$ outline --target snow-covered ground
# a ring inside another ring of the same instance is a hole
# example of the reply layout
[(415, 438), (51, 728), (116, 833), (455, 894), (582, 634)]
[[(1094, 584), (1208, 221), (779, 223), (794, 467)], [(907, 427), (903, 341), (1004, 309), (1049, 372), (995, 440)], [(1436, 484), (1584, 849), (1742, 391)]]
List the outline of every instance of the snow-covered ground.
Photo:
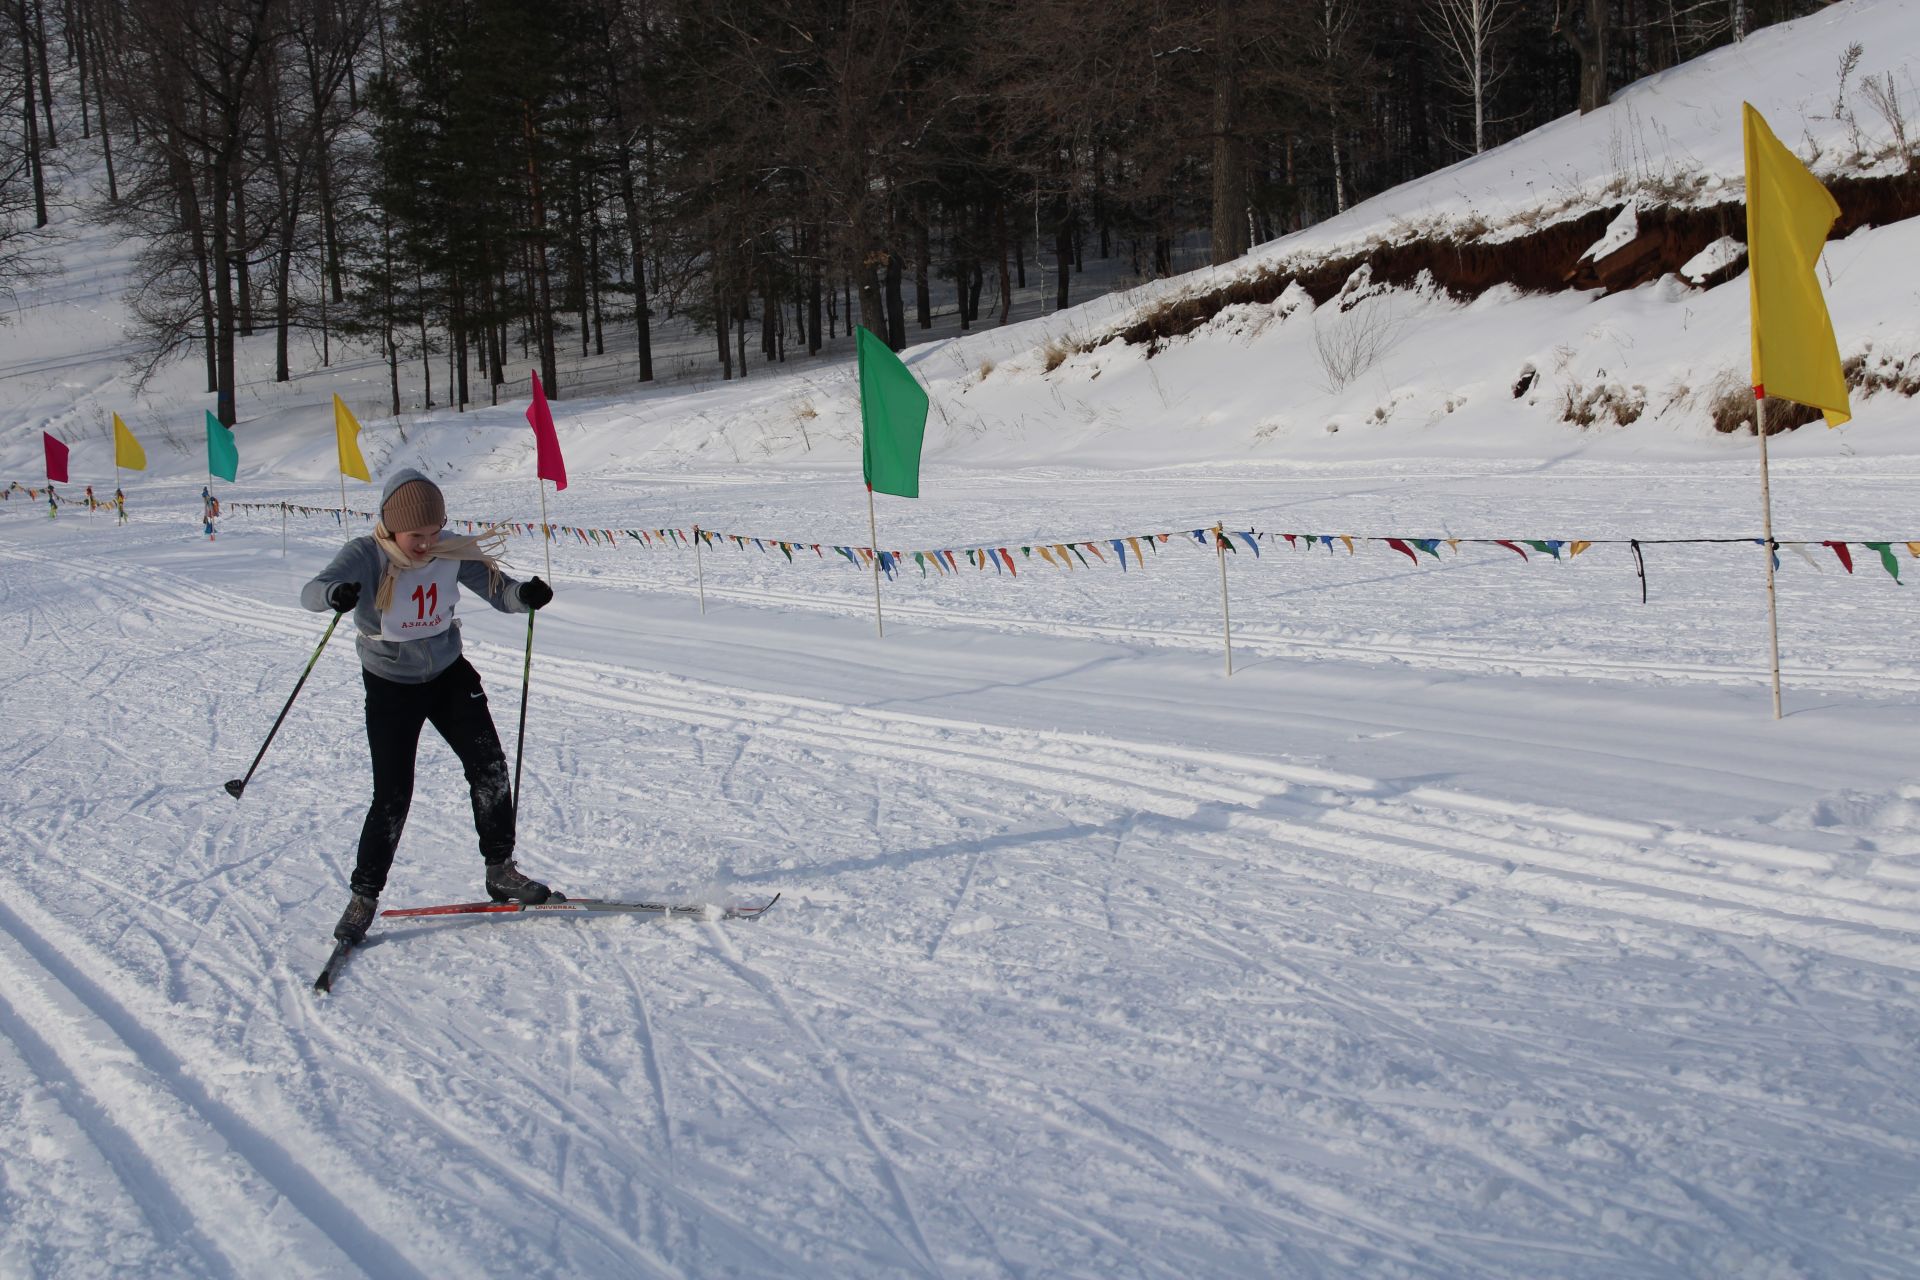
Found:
[[(905, 574), (885, 586), (886, 638), (875, 637), (870, 576), (831, 554), (558, 544), (534, 653), (520, 841), (525, 866), (575, 893), (695, 899), (783, 894), (759, 922), (521, 918), (379, 927), (325, 999), (309, 990), (339, 909), (368, 784), (357, 669), (344, 636), (327, 648), (242, 801), (228, 797), (325, 629), (294, 597), (347, 533), (327, 517), (230, 511), (215, 543), (197, 536), (200, 405), (188, 367), (132, 398), (115, 339), (123, 245), (75, 225), (64, 276), (27, 295), (6, 342), (0, 477), (36, 484), (41, 428), (71, 439), (76, 483), (112, 489), (104, 414), (123, 412), (155, 464), (130, 484), (133, 522), (11, 498), (0, 524), (0, 1276), (1904, 1277), (1920, 1249), (1920, 662), (1913, 654), (1920, 450), (1910, 398), (1865, 396), (1844, 431), (1806, 429), (1775, 441), (1774, 516), (1783, 540), (1851, 544), (1855, 573), (1817, 544), (1779, 575), (1786, 718), (1769, 716), (1762, 552), (1743, 542), (1645, 545), (1647, 599), (1625, 539), (1752, 538), (1760, 522), (1753, 441), (1714, 435), (1698, 389), (1744, 376), (1744, 280), (1704, 294), (1670, 280), (1611, 298), (1380, 294), (1352, 312), (1233, 314), (1154, 357), (1110, 346), (1043, 373), (1045, 339), (1088, 334), (1179, 283), (907, 352), (936, 396), (921, 502), (880, 499), (881, 543), (923, 549), (1075, 542), (1225, 524), (1270, 535), (1227, 560), (1235, 672), (1223, 670), (1220, 558), (1181, 533), (1136, 565)], [(826, 545), (867, 542), (848, 369), (825, 360), (777, 377), (557, 405), (574, 485), (547, 499), (554, 522), (608, 529), (706, 528)], [(1610, 173), (1673, 165), (1738, 179), (1738, 97), (1754, 99), (1789, 145), (1839, 138), (1831, 71), (1850, 42), (1911, 100), (1920, 4), (1855, 0), (1624, 92), (1615, 106), (1397, 192), (1257, 257), (1335, 246), (1432, 211), (1491, 207), (1530, 172), (1592, 197)], [(337, 388), (363, 412), (374, 468), (427, 462), (458, 516), (538, 519), (524, 406), (376, 422), (381, 370), (366, 363), (282, 389), (252, 381), (233, 501), (337, 502), (327, 397)], [(1833, 244), (1825, 262), (1843, 352), (1907, 360), (1920, 350), (1910, 224)], [(431, 733), (387, 906), (478, 897), (481, 874), (457, 763)], [(526, 626), (467, 601), (465, 638), (512, 751)], [(1571, 560), (1468, 542), (1413, 563), (1377, 541), (1290, 548), (1280, 534), (1595, 540)], [(1557, 420), (1556, 395), (1605, 383), (1646, 390), (1639, 421), (1582, 430)], [(1334, 388), (1321, 353), (1336, 338), (1383, 341), (1376, 363)], [(1863, 541), (1890, 541), (1908, 585), (1887, 577)], [(517, 538), (515, 572), (547, 572), (540, 542)], [(1541, 393), (1511, 395), (1529, 363)]]

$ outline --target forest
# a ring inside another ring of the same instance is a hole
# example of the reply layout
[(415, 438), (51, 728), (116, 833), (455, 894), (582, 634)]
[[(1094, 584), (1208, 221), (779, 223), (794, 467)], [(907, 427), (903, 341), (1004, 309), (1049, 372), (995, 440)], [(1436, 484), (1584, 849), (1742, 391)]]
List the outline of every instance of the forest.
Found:
[(418, 362), (427, 406), (497, 401), (510, 365), (536, 364), (551, 395), (564, 393), (560, 355), (632, 343), (637, 381), (655, 380), (654, 333), (670, 319), (710, 335), (712, 370), (727, 380), (863, 325), (901, 349), (945, 307), (966, 327), (1006, 322), (1008, 299), (1037, 270), (1064, 308), (1088, 259), (1117, 259), (1143, 279), (1173, 273), (1175, 245), (1199, 243), (1214, 264), (1571, 112), (1593, 110), (1624, 84), (1823, 5), (1819, 0), (720, 0), (0, 0), (0, 291), (32, 279), (52, 262), (51, 209), (73, 202), (139, 247), (133, 299), (144, 368), (201, 360), (220, 421), (234, 422), (237, 342), (271, 332), (280, 381), (313, 351), (323, 366), (345, 342), (379, 351), (400, 413), (403, 363)]

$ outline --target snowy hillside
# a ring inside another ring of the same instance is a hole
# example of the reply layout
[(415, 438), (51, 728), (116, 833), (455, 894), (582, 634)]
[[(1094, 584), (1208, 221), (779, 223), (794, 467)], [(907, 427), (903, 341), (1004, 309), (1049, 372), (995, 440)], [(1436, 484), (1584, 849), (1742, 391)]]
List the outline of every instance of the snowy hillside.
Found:
[[(360, 673), (344, 633), (329, 642), (240, 801), (220, 786), (246, 769), (326, 630), (297, 592), (359, 525), (272, 504), (337, 505), (330, 395), (360, 411), (376, 477), (412, 462), (441, 479), (456, 518), (539, 519), (525, 406), (381, 419), (385, 369), (363, 358), (274, 387), (262, 346), (242, 398), (241, 465), (216, 542), (200, 536), (200, 371), (176, 367), (136, 397), (123, 360), (125, 243), (69, 220), (61, 276), (26, 294), (0, 338), (0, 478), (38, 486), (43, 429), (72, 444), (72, 485), (114, 486), (107, 414), (127, 417), (154, 465), (128, 480), (131, 520), (12, 495), (0, 510), (0, 1205), (0, 1277), (760, 1277), (1911, 1277), (1920, 1247), (1920, 697), (1916, 400), (1893, 388), (1859, 396), (1844, 430), (1800, 429), (1773, 444), (1785, 719), (1770, 718), (1755, 441), (1713, 430), (1709, 401), (1746, 380), (1746, 282), (1458, 299), (1419, 288), (1233, 310), (1161, 347), (1095, 341), (1144, 309), (1267, 265), (1472, 223), (1485, 235), (1611, 201), (1637, 182), (1737, 190), (1743, 97), (1824, 174), (1886, 172), (1891, 124), (1834, 98), (1847, 48), (1920, 110), (1920, 0), (1852, 0), (1621, 92), (1613, 104), (1379, 198), (1224, 268), (905, 352), (935, 397), (921, 501), (880, 500), (881, 544), (923, 552), (883, 585), (886, 637), (875, 636), (872, 575), (833, 550), (868, 543), (851, 370), (843, 362), (555, 404), (573, 484), (546, 497), (559, 540), (531, 662), (518, 858), (573, 894), (686, 901), (782, 895), (763, 920), (506, 917), (379, 923), (326, 998), (310, 990), (342, 906), (369, 783)], [(1920, 358), (1919, 220), (1833, 242), (1822, 268), (1843, 354), (1895, 371)], [(482, 885), (459, 763), (431, 732), (385, 907), (472, 900)], [(513, 753), (528, 627), (465, 598), (463, 637)], [(1570, 402), (1641, 405), (1632, 421), (1567, 422)], [(540, 541), (515, 538), (513, 573), (549, 573)], [(1229, 555), (1191, 536), (1216, 524), (1246, 533)], [(694, 526), (743, 536), (691, 551)]]
[[(1821, 176), (1884, 175), (1903, 168), (1897, 140), (1920, 147), (1920, 9), (1908, 0), (1851, 0), (1621, 90), (1608, 108), (1555, 125), (1358, 205), (1343, 216), (1259, 248), (1239, 263), (1104, 297), (1068, 312), (919, 345), (908, 356), (940, 405), (927, 445), (934, 465), (1130, 467), (1210, 462), (1291, 465), (1431, 454), (1725, 458), (1742, 446), (1713, 438), (1712, 399), (1747, 384), (1745, 277), (1702, 291), (1676, 277), (1618, 295), (1486, 296), (1464, 305), (1421, 291), (1365, 291), (1325, 310), (1291, 301), (1221, 316), (1205, 337), (1149, 358), (1143, 348), (1114, 343), (1046, 373), (1051, 350), (1096, 341), (1143, 308), (1279, 262), (1336, 256), (1414, 237), (1493, 241), (1638, 194), (1649, 201), (1711, 204), (1738, 199), (1743, 188), (1738, 106), (1751, 100)], [(74, 464), (91, 480), (111, 477), (110, 412), (167, 441), (151, 478), (197, 473), (200, 412), (210, 403), (193, 360), (171, 367), (141, 396), (131, 390), (119, 335), (129, 314), (116, 288), (131, 248), (116, 232), (67, 218), (66, 274), (20, 296), (0, 363), (0, 475), (28, 481), (38, 473), (41, 428), (83, 447)], [(769, 367), (756, 360), (749, 380), (689, 395), (684, 385), (567, 403), (569, 449), (600, 475), (625, 468), (746, 463), (838, 471), (857, 458), (857, 408), (845, 344), (827, 359)], [(375, 358), (349, 356), (278, 386), (271, 381), (271, 341), (256, 340), (241, 391), (242, 479), (250, 487), (332, 479), (330, 396), (340, 394), (398, 457), (490, 454), (489, 472), (518, 473), (522, 401), (464, 415), (426, 414), (409, 445), (386, 416), (386, 368)], [(1844, 355), (1898, 375), (1920, 351), (1920, 328), (1908, 273), (1877, 267), (1913, 260), (1913, 226), (1896, 224), (1860, 232), (1828, 247), (1827, 291)], [(1845, 446), (1856, 451), (1902, 452), (1911, 395), (1865, 396)], [(1869, 80), (1890, 85), (1902, 114), (1889, 119), (1862, 89)], [(1841, 443), (1809, 434), (1786, 449), (1832, 457)], [(1604, 406), (1592, 427), (1569, 421), (1568, 404)], [(1511, 395), (1527, 370), (1537, 375), (1529, 395)], [(1859, 58), (1843, 80), (1842, 63), (1856, 44)]]

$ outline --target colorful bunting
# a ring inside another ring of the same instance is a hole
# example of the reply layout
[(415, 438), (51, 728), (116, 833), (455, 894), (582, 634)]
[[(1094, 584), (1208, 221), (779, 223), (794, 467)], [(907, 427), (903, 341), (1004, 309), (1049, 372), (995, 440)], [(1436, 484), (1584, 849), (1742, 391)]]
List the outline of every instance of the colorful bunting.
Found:
[(1900, 579), (1898, 562), (1888, 542), (1868, 542), (1863, 544), (1878, 554), (1884, 569), (1899, 583)]

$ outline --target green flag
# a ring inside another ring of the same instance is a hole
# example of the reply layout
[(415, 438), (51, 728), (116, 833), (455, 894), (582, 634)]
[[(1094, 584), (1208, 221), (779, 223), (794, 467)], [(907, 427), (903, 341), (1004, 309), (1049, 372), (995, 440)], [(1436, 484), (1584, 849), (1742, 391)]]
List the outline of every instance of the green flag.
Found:
[(211, 475), (232, 482), (237, 479), (238, 452), (232, 431), (220, 423), (209, 410), (206, 414), (208, 453), (208, 468)]
[(857, 333), (857, 355), (863, 435), (863, 465), (865, 481), (870, 490), (911, 498), (918, 497), (918, 473), (924, 429), (930, 403), (928, 394), (902, 362), (881, 339), (862, 326)]

